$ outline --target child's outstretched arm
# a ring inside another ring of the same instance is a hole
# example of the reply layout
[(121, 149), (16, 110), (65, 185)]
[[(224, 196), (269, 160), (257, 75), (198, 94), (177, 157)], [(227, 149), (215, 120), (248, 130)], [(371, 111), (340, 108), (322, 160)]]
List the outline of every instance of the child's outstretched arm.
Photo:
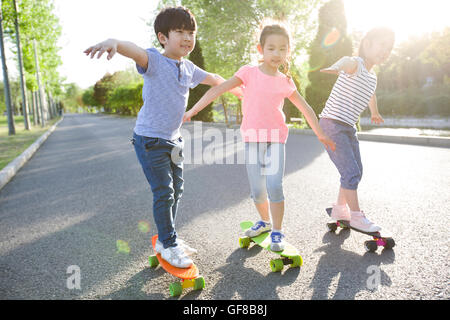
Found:
[(293, 94), (288, 98), (302, 113), (305, 116), (306, 120), (322, 144), (324, 144), (326, 148), (330, 147), (334, 152), (336, 148), (335, 143), (324, 133), (320, 126), (317, 118), (313, 110), (299, 93), (296, 89)]
[(339, 60), (331, 66), (327, 68), (321, 69), (320, 72), (334, 74), (339, 74), (340, 71), (343, 71), (348, 74), (352, 74), (356, 72), (357, 68), (357, 62), (353, 57), (345, 56)]
[(83, 52), (87, 55), (90, 55), (91, 59), (98, 53), (97, 58), (99, 59), (106, 51), (108, 54), (107, 59), (110, 60), (116, 53), (116, 52), (124, 56), (132, 59), (140, 66), (146, 70), (148, 66), (148, 56), (146, 51), (142, 48), (131, 42), (126, 41), (122, 41), (114, 39), (109, 39), (90, 47)]
[[(224, 78), (217, 74), (211, 74), (211, 73), (200, 83), (211, 86), (216, 86), (221, 84), (226, 81)], [(231, 93), (237, 97), (237, 98), (242, 99), (243, 95), (243, 93), (242, 89), (238, 86), (228, 91)]]
[(384, 119), (381, 116), (378, 110), (377, 103), (377, 99), (375, 94), (374, 94), (369, 102), (369, 107), (371, 114), (371, 122), (377, 124), (379, 124), (384, 123)]
[(184, 122), (188, 121), (204, 108), (218, 97), (224, 93), (233, 89), (241, 85), (242, 81), (237, 77), (233, 77), (228, 80), (220, 84), (221, 85), (214, 86), (208, 90), (198, 102), (188, 111), (184, 114), (183, 121)]

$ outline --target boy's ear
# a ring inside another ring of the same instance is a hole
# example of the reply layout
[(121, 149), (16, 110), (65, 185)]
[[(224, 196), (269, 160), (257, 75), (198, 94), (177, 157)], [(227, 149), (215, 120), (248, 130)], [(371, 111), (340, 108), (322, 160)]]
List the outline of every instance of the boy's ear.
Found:
[(257, 48), (258, 52), (262, 55), (263, 53), (263, 49), (260, 43), (259, 45), (258, 43)]
[(159, 41), (163, 46), (167, 43), (168, 37), (165, 36), (162, 32), (158, 32), (157, 37)]

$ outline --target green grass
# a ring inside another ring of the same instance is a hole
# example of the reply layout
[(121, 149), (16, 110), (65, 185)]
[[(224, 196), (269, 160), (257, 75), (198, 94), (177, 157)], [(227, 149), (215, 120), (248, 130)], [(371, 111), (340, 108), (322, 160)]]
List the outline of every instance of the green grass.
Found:
[[(24, 151), (43, 134), (55, 123), (61, 118), (58, 117), (48, 121), (43, 129), (40, 125), (32, 126), (30, 131), (24, 130), (23, 116), (15, 116), (15, 128), (16, 134), (10, 136), (8, 128), (7, 117), (0, 114), (0, 170), (1, 170)], [(30, 121), (32, 124), (32, 116)]]

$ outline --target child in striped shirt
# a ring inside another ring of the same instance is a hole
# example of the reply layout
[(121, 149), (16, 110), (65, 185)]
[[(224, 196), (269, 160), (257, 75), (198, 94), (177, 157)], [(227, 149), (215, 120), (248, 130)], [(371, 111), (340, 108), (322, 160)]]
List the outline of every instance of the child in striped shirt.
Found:
[(350, 221), (350, 226), (366, 232), (375, 232), (382, 229), (366, 218), (364, 213), (360, 208), (358, 199), (357, 188), (362, 176), (363, 170), (355, 125), (361, 113), (369, 106), (372, 123), (380, 124), (384, 122), (378, 111), (375, 91), (377, 83), (377, 77), (371, 70), (374, 65), (384, 62), (391, 53), (395, 38), (393, 31), (386, 28), (375, 28), (368, 32), (361, 42), (358, 57), (344, 57), (329, 68), (321, 70), (322, 72), (340, 74), (322, 112), (319, 116), (322, 129), (336, 144), (336, 152), (327, 150), (328, 154), (340, 173), (340, 186), (337, 203), (333, 205), (331, 217), (336, 220), (345, 220)]

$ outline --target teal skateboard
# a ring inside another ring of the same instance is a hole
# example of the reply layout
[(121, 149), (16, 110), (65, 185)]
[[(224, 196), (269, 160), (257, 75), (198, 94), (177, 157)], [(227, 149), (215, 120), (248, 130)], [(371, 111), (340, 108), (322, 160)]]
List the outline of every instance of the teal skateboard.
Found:
[[(291, 268), (300, 267), (303, 263), (302, 257), (299, 254), (298, 250), (293, 246), (285, 241), (285, 249), (282, 251), (271, 251), (270, 246), (271, 241), (269, 231), (252, 238), (247, 236), (239, 238), (239, 246), (242, 248), (248, 248), (252, 242), (253, 242), (267, 250), (274, 253), (279, 255), (281, 258), (271, 260), (270, 265), (272, 272), (278, 272), (282, 271), (285, 265), (289, 265)], [(250, 221), (247, 221), (240, 223), (241, 231), (245, 231), (253, 226), (254, 223)]]

